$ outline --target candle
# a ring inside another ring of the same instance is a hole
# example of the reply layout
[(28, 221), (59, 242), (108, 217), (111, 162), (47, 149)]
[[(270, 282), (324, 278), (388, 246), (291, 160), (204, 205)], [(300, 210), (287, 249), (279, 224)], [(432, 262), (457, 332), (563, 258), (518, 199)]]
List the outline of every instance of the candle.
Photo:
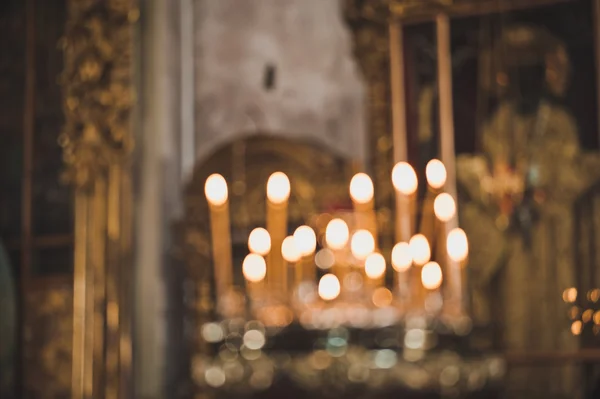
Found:
[(271, 239), (269, 234), (267, 230), (263, 228), (255, 228), (250, 234), (248, 240), (248, 247), (251, 253), (255, 253), (263, 256), (267, 255), (270, 251), (271, 247)]
[(262, 284), (267, 272), (266, 262), (263, 257), (257, 254), (251, 253), (246, 256), (242, 265), (242, 271), (245, 279), (248, 294), (252, 301), (256, 301), (257, 297), (261, 292)]
[[(457, 267), (460, 273), (459, 263), (450, 257), (448, 250), (450, 249), (447, 245), (447, 240), (449, 229), (449, 223), (455, 218), (456, 212), (456, 205), (454, 199), (447, 193), (441, 193), (434, 199), (434, 211), (436, 218), (436, 230), (437, 236), (436, 245), (438, 249), (439, 259), (437, 260), (444, 260), (445, 272), (449, 276)], [(448, 297), (453, 297), (449, 287), (446, 291)]]
[(299, 251), (301, 256), (299, 263), (297, 264), (297, 268), (300, 268), (302, 275), (301, 281), (310, 280), (315, 281), (316, 277), (316, 270), (314, 262), (312, 258), (316, 248), (316, 234), (310, 226), (303, 225), (296, 229), (293, 235), (295, 244)]
[[(431, 247), (426, 237), (421, 234), (415, 234), (410, 240), (408, 244), (411, 258), (415, 266), (423, 266), (429, 262), (431, 258)], [(419, 310), (424, 308), (425, 300), (425, 292), (421, 283), (421, 278), (422, 270), (418, 267), (413, 267), (412, 270), (410, 282), (410, 286), (412, 297), (412, 308)]]
[(296, 245), (295, 241), (293, 236), (288, 236), (283, 240), (281, 250), (283, 258), (295, 271), (294, 276), (294, 282), (297, 286), (302, 280), (302, 272), (301, 267), (298, 267), (297, 263), (301, 258), (302, 256)]
[(219, 174), (212, 174), (207, 179), (205, 183), (205, 195), (209, 204), (213, 262), (217, 300), (223, 298), (232, 287), (233, 283), (232, 268), (231, 238), (228, 203), (228, 189), (226, 180)]
[(448, 233), (447, 242), (447, 251), (450, 258), (456, 262), (459, 262), (462, 269), (466, 264), (469, 250), (467, 237), (464, 231), (460, 228), (455, 228)]
[[(452, 70), (450, 40), (450, 27), (447, 15), (441, 14), (436, 17), (437, 45), (437, 62), (439, 94), (440, 145), (441, 151), (441, 160), (447, 168), (447, 179), (446, 190), (453, 199), (457, 199), (454, 135), (452, 92)], [(459, 265), (453, 261), (448, 267), (448, 274), (447, 274), (449, 301), (452, 308), (459, 312), (463, 311), (462, 282), (463, 277)], [(447, 233), (458, 226), (458, 221), (455, 216), (445, 225)]]
[(325, 234), (325, 242), (328, 248), (333, 251), (335, 262), (333, 268), (333, 272), (341, 281), (344, 278), (346, 269), (346, 248), (349, 238), (349, 229), (347, 223), (342, 219), (338, 218), (334, 218), (327, 224)]
[(331, 301), (339, 296), (341, 289), (340, 283), (338, 279), (335, 275), (331, 274), (326, 274), (320, 279), (318, 287), (318, 293), (320, 298), (327, 301)]
[(290, 182), (287, 176), (281, 172), (275, 172), (269, 177), (266, 188), (267, 194), (267, 229), (270, 235), (272, 249), (269, 253), (267, 260), (268, 266), (268, 272), (267, 276), (270, 290), (284, 294), (287, 293), (287, 268), (282, 257), (281, 248), (283, 241), (287, 234), (287, 205), (290, 192)]
[(442, 162), (436, 159), (431, 159), (426, 166), (426, 177), (428, 185), (427, 193), (423, 205), (421, 215), (421, 220), (419, 224), (420, 232), (427, 237), (434, 237), (435, 227), (434, 213), (432, 212), (434, 199), (440, 192), (446, 181), (447, 175), (446, 170)]
[[(421, 280), (423, 287), (427, 290), (430, 296), (439, 296), (439, 288), (442, 284), (443, 276), (442, 270), (437, 262), (429, 262), (425, 264), (421, 270)], [(436, 311), (440, 308), (435, 308), (430, 310)]]
[(368, 278), (369, 286), (370, 284), (372, 288), (376, 288), (384, 285), (384, 277), (386, 269), (386, 262), (383, 256), (379, 253), (373, 252), (366, 258), (365, 263), (365, 273)]
[(377, 228), (376, 215), (374, 209), (374, 187), (371, 179), (366, 173), (357, 173), (351, 180), (349, 189), (351, 198), (353, 202), (355, 218), (356, 220), (356, 228), (361, 229), (365, 229), (369, 231), (377, 242)]
[(399, 162), (394, 167), (392, 171), (392, 182), (396, 191), (396, 215), (397, 219), (396, 230), (396, 241), (408, 241), (414, 230), (414, 221), (416, 205), (416, 193), (418, 186), (418, 182), (416, 174), (412, 166), (405, 162)]

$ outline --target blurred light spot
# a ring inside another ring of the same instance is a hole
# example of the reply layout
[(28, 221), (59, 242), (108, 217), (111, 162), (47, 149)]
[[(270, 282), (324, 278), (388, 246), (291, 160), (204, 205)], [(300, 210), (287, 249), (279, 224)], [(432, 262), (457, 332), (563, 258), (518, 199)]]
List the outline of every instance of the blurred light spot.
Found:
[(425, 337), (425, 331), (421, 329), (410, 329), (405, 333), (404, 342), (404, 346), (410, 349), (419, 349), (424, 347), (426, 335)]
[(315, 263), (318, 268), (325, 270), (331, 268), (335, 262), (335, 257), (332, 251), (325, 248), (318, 251), (315, 256)]
[(573, 287), (566, 289), (563, 293), (563, 300), (568, 303), (573, 303), (576, 301), (577, 297), (577, 289)]
[(214, 388), (221, 387), (225, 382), (226, 378), (225, 374), (221, 368), (216, 366), (213, 366), (205, 370), (205, 380), (208, 385)]
[(380, 307), (386, 307), (391, 305), (393, 298), (393, 296), (390, 290), (384, 287), (380, 287), (375, 289), (372, 296), (372, 300), (375, 306)]
[(265, 337), (262, 331), (255, 330), (249, 330), (244, 334), (243, 341), (244, 344), (248, 349), (255, 350), (261, 349), (265, 343)]
[(216, 323), (205, 323), (202, 328), (202, 336), (204, 340), (210, 343), (215, 343), (221, 341), (224, 337), (223, 331), (220, 325)]
[(572, 334), (576, 336), (581, 334), (583, 325), (581, 321), (579, 320), (577, 320), (573, 322), (571, 326), (571, 330)]

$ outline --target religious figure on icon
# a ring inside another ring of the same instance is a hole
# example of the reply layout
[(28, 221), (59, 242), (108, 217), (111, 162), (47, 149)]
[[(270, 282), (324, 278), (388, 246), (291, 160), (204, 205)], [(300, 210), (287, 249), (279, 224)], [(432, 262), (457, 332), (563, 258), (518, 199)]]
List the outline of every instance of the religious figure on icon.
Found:
[[(595, 154), (586, 154), (580, 149), (578, 127), (575, 119), (562, 100), (568, 86), (569, 72), (569, 59), (565, 45), (545, 29), (520, 24), (506, 29), (495, 43), (480, 54), (479, 63), (487, 63), (489, 74), (480, 77), (480, 84), (494, 89), (499, 98), (496, 107), (481, 129), (481, 154), (460, 156), (457, 163), (461, 208), (460, 218), (470, 240), (470, 283), (472, 287), (472, 306), (475, 322), (494, 331), (496, 348), (511, 352), (576, 350), (578, 341), (570, 332), (561, 297), (564, 288), (575, 285), (572, 203), (600, 176), (600, 158)], [(572, 367), (559, 367), (548, 371), (519, 373), (518, 378), (551, 385), (549, 389), (559, 395), (573, 390), (577, 383)], [(555, 371), (557, 378), (548, 378)]]

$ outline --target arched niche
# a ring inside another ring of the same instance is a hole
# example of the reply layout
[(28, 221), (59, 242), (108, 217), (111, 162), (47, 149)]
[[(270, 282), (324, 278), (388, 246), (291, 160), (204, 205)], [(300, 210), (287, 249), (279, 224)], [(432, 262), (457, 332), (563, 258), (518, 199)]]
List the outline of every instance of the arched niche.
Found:
[(290, 178), (291, 190), (288, 207), (288, 231), (290, 235), (298, 225), (307, 224), (315, 229), (319, 228), (319, 216), (333, 210), (350, 208), (351, 204), (348, 193), (348, 184), (355, 170), (351, 160), (332, 154), (329, 150), (304, 142), (263, 135), (252, 135), (223, 145), (196, 165), (184, 191), (184, 217), (177, 225), (178, 254), (187, 272), (190, 289), (195, 294), (190, 297), (191, 318), (197, 328), (200, 324), (198, 318), (204, 318), (213, 310), (214, 296), (214, 286), (212, 264), (209, 208), (204, 192), (206, 178), (215, 172), (223, 175), (228, 182), (229, 192), (229, 206), (233, 252), (234, 283), (242, 285), (241, 261), (248, 252), (247, 245), (248, 235), (253, 228), (266, 225), (266, 182), (273, 172), (282, 171)]

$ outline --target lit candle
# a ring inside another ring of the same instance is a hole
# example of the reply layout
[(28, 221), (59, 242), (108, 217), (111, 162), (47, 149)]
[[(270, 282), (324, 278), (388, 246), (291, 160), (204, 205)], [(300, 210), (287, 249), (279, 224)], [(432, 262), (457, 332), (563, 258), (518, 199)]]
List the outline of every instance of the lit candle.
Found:
[[(457, 199), (454, 134), (453, 105), (452, 92), (452, 70), (450, 38), (450, 26), (448, 16), (440, 13), (436, 18), (437, 38), (437, 62), (439, 97), (440, 144), (441, 160), (447, 168), (447, 177), (446, 190), (453, 199)], [(463, 312), (462, 282), (463, 278), (459, 265), (454, 262), (448, 268), (447, 280), (448, 284), (448, 297), (452, 310)], [(458, 219), (454, 216), (445, 226), (447, 235), (450, 230), (458, 227)]]
[(442, 162), (436, 159), (431, 159), (426, 166), (426, 177), (428, 185), (427, 193), (423, 205), (421, 215), (421, 220), (419, 225), (421, 233), (430, 238), (434, 236), (435, 229), (434, 212), (432, 212), (434, 199), (441, 191), (446, 181), (447, 175), (446, 170)]
[(328, 248), (333, 251), (335, 262), (333, 269), (334, 274), (341, 280), (343, 280), (346, 269), (346, 248), (349, 238), (349, 229), (347, 223), (343, 220), (339, 218), (334, 218), (327, 225), (325, 233), (325, 241)]
[(250, 298), (254, 301), (256, 301), (257, 297), (261, 292), (262, 284), (267, 272), (266, 262), (263, 257), (254, 253), (246, 255), (242, 265), (242, 270), (246, 283), (247, 291)]
[(437, 262), (428, 262), (422, 267), (421, 272), (421, 282), (424, 288), (430, 291), (434, 291), (438, 289), (441, 285), (443, 277), (442, 269)]
[(212, 242), (213, 266), (215, 279), (216, 295), (218, 300), (224, 297), (228, 291), (232, 288), (233, 283), (232, 268), (231, 239), (228, 203), (228, 189), (226, 180), (219, 174), (212, 174), (207, 179), (205, 183), (205, 195), (209, 205)]
[(352, 236), (350, 244), (352, 254), (357, 260), (361, 261), (366, 259), (375, 249), (375, 241), (373, 236), (368, 230), (362, 229), (356, 231)]
[[(450, 275), (455, 270), (460, 270), (459, 262), (455, 261), (449, 254), (450, 248), (447, 247), (447, 241), (449, 229), (449, 223), (456, 218), (456, 205), (452, 196), (447, 193), (441, 193), (434, 199), (434, 213), (436, 217), (436, 231), (437, 235), (436, 246), (438, 248), (439, 262), (443, 259), (445, 268), (446, 275)], [(445, 293), (448, 297), (452, 297), (452, 293), (449, 289), (445, 289)]]
[(464, 231), (460, 228), (455, 228), (448, 233), (447, 242), (447, 251), (450, 258), (455, 261), (460, 263), (462, 269), (466, 265), (468, 257), (469, 250), (467, 237)]
[[(421, 234), (415, 234), (410, 240), (408, 245), (409, 247), (410, 255), (415, 266), (423, 266), (429, 262), (431, 258), (431, 247), (426, 237)], [(413, 267), (412, 269), (410, 287), (413, 310), (414, 309), (420, 310), (424, 308), (425, 300), (425, 292), (421, 283), (421, 278), (422, 270), (418, 267)]]
[(287, 268), (282, 257), (281, 248), (283, 241), (287, 234), (287, 206), (290, 193), (290, 182), (287, 176), (281, 172), (275, 172), (269, 177), (266, 188), (267, 194), (267, 229), (270, 235), (272, 249), (269, 253), (267, 260), (268, 266), (268, 274), (267, 276), (270, 289), (283, 294), (287, 293)]
[(251, 253), (255, 253), (263, 256), (267, 255), (270, 251), (271, 247), (271, 239), (269, 234), (267, 230), (263, 228), (255, 228), (250, 234), (248, 240), (248, 247)]
[(356, 229), (366, 229), (371, 233), (377, 242), (377, 228), (376, 215), (374, 209), (374, 187), (371, 179), (366, 173), (357, 173), (351, 180), (349, 189), (351, 198), (353, 202), (354, 212), (356, 220)]
[(416, 174), (411, 165), (405, 162), (399, 162), (394, 167), (392, 171), (392, 182), (396, 191), (396, 241), (408, 241), (414, 230), (414, 221), (416, 205), (416, 193), (418, 186), (418, 182)]
[(331, 274), (326, 274), (320, 279), (318, 287), (318, 293), (320, 298), (326, 301), (330, 301), (333, 300), (339, 296), (341, 289), (339, 279), (335, 275)]
[(301, 267), (297, 267), (297, 263), (301, 258), (302, 256), (296, 245), (295, 241), (293, 236), (288, 236), (283, 240), (281, 250), (283, 258), (295, 270), (294, 277), (294, 282), (297, 286), (302, 280), (302, 272)]
[(384, 285), (384, 279), (386, 268), (386, 262), (383, 256), (379, 253), (373, 252), (366, 258), (365, 263), (365, 273), (371, 286), (374, 288), (376, 288)]
[(301, 258), (296, 267), (301, 269), (302, 277), (302, 281), (309, 280), (315, 281), (316, 277), (316, 267), (312, 258), (316, 249), (316, 234), (310, 226), (303, 225), (296, 229), (293, 235), (295, 244), (301, 256)]

